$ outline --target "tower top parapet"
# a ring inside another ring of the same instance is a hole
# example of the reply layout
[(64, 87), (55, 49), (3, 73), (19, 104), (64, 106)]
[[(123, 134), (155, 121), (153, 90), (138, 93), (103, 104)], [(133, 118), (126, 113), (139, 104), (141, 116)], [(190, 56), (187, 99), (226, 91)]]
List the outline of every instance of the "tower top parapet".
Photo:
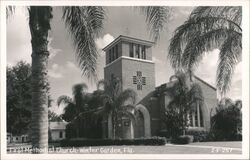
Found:
[(121, 57), (134, 58), (132, 59), (143, 60), (152, 61), (152, 47), (154, 44), (154, 42), (149, 41), (131, 37), (121, 35), (114, 40), (108, 45), (104, 48), (103, 49), (103, 50), (106, 54), (106, 65), (110, 64), (110, 63), (115, 61)]
[(102, 50), (106, 52), (108, 50), (118, 43), (122, 41), (133, 43), (147, 46), (148, 47), (152, 47), (155, 43), (151, 41), (144, 40), (132, 37), (121, 35), (119, 36), (109, 44), (105, 47)]

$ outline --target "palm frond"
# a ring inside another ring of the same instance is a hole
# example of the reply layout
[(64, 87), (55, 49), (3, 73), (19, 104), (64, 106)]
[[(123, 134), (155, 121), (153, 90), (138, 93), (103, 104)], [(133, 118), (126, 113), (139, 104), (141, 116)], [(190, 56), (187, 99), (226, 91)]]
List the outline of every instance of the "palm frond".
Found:
[(198, 7), (193, 10), (189, 18), (190, 19), (197, 19), (210, 17), (217, 18), (227, 21), (234, 25), (239, 29), (242, 30), (241, 28), (242, 14), (242, 7), (240, 6), (221, 6), (217, 7), (205, 6), (201, 6), (203, 7)]
[(65, 121), (69, 122), (75, 119), (78, 113), (74, 104), (73, 103), (69, 103), (65, 106), (64, 111), (63, 115), (62, 113), (62, 117)]
[(111, 113), (114, 109), (114, 102), (112, 98), (110, 96), (107, 95), (103, 96), (105, 106), (104, 104), (104, 113)]
[(79, 83), (81, 84), (77, 84), (72, 87), (72, 92), (74, 96), (76, 95), (80, 95), (78, 94), (82, 95), (87, 91), (88, 87), (86, 83)]
[[(168, 58), (169, 58), (172, 66), (175, 70), (179, 70), (182, 66), (181, 62), (183, 58), (183, 51), (184, 53), (187, 46), (187, 45), (192, 43), (189, 41), (195, 40), (199, 42), (197, 39), (202, 35), (211, 34), (214, 30), (218, 30), (223, 29), (241, 33), (242, 30), (240, 26), (240, 23), (232, 21), (234, 20), (232, 19), (227, 19), (227, 17), (225, 17), (211, 13), (214, 10), (218, 10), (218, 8), (215, 9), (210, 7), (197, 7), (192, 13), (187, 21), (176, 29), (174, 35), (171, 40), (169, 48)], [(216, 47), (216, 42), (214, 47), (212, 48)], [(201, 44), (199, 44), (195, 46), (199, 46)]]
[(61, 103), (63, 103), (67, 105), (67, 104), (72, 103), (73, 103), (73, 101), (69, 96), (64, 95), (60, 96), (57, 100), (57, 104), (59, 107)]
[(132, 114), (134, 117), (135, 115), (134, 116), (136, 109), (134, 105), (128, 104), (129, 105), (124, 105), (119, 107), (119, 111), (124, 112), (128, 112)]
[(123, 91), (118, 97), (116, 101), (116, 106), (118, 106), (118, 107), (123, 105), (124, 102), (128, 100), (131, 100), (131, 103), (134, 104), (136, 103), (137, 95), (135, 91), (131, 89), (127, 89)]
[(6, 17), (8, 18), (15, 13), (15, 7), (13, 6), (7, 6), (6, 9)]
[(104, 87), (105, 87), (104, 89), (106, 94), (110, 96), (113, 100), (114, 102), (116, 98), (117, 100), (118, 95), (121, 93), (122, 89), (122, 83), (120, 79), (121, 78), (115, 77), (110, 80), (111, 81), (105, 82), (106, 83)]
[[(119, 107), (118, 116), (121, 115), (119, 116), (124, 116), (125, 115), (134, 119), (135, 119), (135, 110), (134, 106), (130, 105), (125, 105), (127, 106), (123, 106)], [(136, 124), (136, 121), (135, 122)]]
[(105, 13), (103, 8), (101, 7), (90, 6), (80, 7), (76, 7), (73, 6), (69, 7), (63, 7), (63, 18), (70, 34), (71, 34), (76, 51), (76, 56), (78, 61), (79, 67), (80, 67), (82, 71), (82, 75), (85, 76), (85, 75), (89, 78), (94, 78), (95, 81), (97, 77), (96, 72), (96, 65), (97, 61), (98, 53), (95, 43), (95, 38), (97, 37), (101, 30), (103, 26), (103, 22), (105, 17)]
[(146, 16), (146, 21), (148, 28), (149, 32), (150, 30), (150, 35), (154, 40), (156, 42), (159, 40), (161, 31), (163, 30), (166, 24), (169, 20), (171, 16), (171, 12), (172, 12), (171, 8), (166, 6), (162, 7), (163, 6), (148, 6), (146, 7), (138, 7), (141, 13)]
[(86, 89), (87, 91), (88, 87), (85, 83), (82, 83), (74, 85), (72, 89), (73, 91), (73, 99), (75, 103), (76, 107), (78, 111), (79, 112), (83, 110), (85, 111), (86, 110), (88, 106), (87, 105), (88, 99), (89, 99), (87, 94), (86, 93)]
[(204, 99), (203, 93), (201, 87), (198, 83), (192, 83), (191, 86), (191, 90), (190, 88), (189, 94), (191, 98), (191, 101), (197, 101), (195, 100), (203, 101)]
[(104, 20), (106, 15), (105, 12), (104, 8), (99, 6), (88, 6), (90, 7), (86, 7), (86, 11), (88, 16), (88, 20), (91, 25), (90, 25), (94, 32), (95, 38), (97, 38), (102, 30), (103, 28)]
[(221, 95), (224, 95), (229, 91), (231, 83), (233, 73), (234, 73), (235, 66), (241, 61), (242, 49), (241, 39), (241, 35), (231, 32), (228, 36), (227, 40), (226, 40), (221, 48), (219, 58), (219, 63), (218, 65), (216, 78), (217, 80), (217, 87)]
[(187, 72), (177, 71), (175, 74), (175, 76), (178, 81), (177, 85), (181, 87), (182, 88), (188, 88), (189, 83), (188, 82), (190, 77), (188, 73)]
[(182, 60), (181, 64), (183, 68), (187, 69), (191, 69), (195, 66), (197, 67), (202, 58), (206, 51), (207, 52), (211, 51), (214, 49), (220, 49), (226, 39), (228, 38), (229, 34), (233, 33), (238, 35), (238, 38), (241, 38), (241, 35), (242, 34), (230, 29), (221, 28), (213, 30), (212, 30), (208, 32), (203, 34), (204, 35), (199, 35), (189, 41), (186, 47), (182, 56)]
[(106, 85), (107, 85), (105, 80), (103, 78), (101, 81), (100, 79), (97, 83), (97, 90), (100, 90), (103, 86), (103, 90), (104, 89)]

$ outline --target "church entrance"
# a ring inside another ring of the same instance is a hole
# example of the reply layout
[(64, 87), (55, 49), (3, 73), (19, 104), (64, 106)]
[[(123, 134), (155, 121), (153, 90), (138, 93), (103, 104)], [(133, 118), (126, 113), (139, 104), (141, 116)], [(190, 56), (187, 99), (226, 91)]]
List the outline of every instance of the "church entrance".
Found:
[(138, 112), (137, 127), (136, 125), (137, 129), (137, 135), (135, 136), (140, 137), (150, 137), (151, 135), (151, 128), (150, 115), (147, 108), (143, 105), (142, 104), (138, 104), (136, 107), (136, 109)]
[[(106, 130), (107, 134), (108, 135), (104, 134), (104, 137), (111, 138), (113, 138), (130, 139), (143, 137), (147, 138), (151, 136), (151, 127), (150, 116), (148, 111), (146, 107), (141, 104), (140, 104), (135, 107), (136, 108), (136, 112), (135, 113), (127, 114), (119, 113), (118, 116), (117, 122), (115, 125), (115, 136), (113, 130), (112, 118), (110, 114), (109, 115), (107, 118), (107, 122), (106, 120), (104, 127), (107, 125), (107, 129)], [(134, 114), (136, 115), (131, 115)]]
[(132, 116), (132, 114), (127, 114), (119, 113), (118, 116), (119, 117), (117, 121), (116, 128), (116, 132), (115, 130), (116, 134), (115, 136), (116, 138), (127, 139), (131, 139), (135, 138), (135, 134), (134, 136), (135, 130), (135, 117)]
[(142, 111), (138, 111), (136, 115), (136, 130), (135, 137), (137, 138), (144, 137), (145, 132), (144, 123), (144, 118), (142, 113), (140, 112)]

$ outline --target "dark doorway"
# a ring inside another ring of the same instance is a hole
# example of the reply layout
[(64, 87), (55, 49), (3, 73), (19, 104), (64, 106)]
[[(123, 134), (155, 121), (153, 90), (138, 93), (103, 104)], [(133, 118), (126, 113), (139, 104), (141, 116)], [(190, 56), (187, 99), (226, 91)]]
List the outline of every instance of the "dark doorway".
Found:
[(136, 119), (137, 123), (135, 124), (137, 124), (135, 137), (138, 138), (140, 137), (144, 137), (145, 135), (144, 136), (145, 131), (144, 124), (144, 119), (143, 115), (139, 110), (136, 115)]

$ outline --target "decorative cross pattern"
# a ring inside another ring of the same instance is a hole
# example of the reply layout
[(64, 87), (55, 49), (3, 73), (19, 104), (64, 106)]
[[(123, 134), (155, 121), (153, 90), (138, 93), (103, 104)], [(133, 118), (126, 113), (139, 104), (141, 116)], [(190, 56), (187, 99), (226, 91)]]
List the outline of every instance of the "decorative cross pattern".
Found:
[(142, 77), (142, 72), (140, 71), (135, 72), (138, 74), (135, 76), (133, 76), (133, 84), (137, 84), (137, 90), (142, 90), (142, 86), (145, 85), (146, 85), (146, 77)]

